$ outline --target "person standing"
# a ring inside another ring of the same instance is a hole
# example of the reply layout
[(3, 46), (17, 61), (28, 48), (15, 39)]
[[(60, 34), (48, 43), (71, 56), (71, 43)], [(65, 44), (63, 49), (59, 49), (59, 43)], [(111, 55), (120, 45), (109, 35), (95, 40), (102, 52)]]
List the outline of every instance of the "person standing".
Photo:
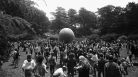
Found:
[(79, 73), (78, 77), (89, 77), (89, 74), (91, 66), (90, 65), (88, 61), (84, 56), (80, 56), (79, 59), (79, 63), (77, 67), (74, 68), (79, 71)]
[(93, 61), (93, 66), (92, 64), (93, 68), (93, 72), (94, 72), (93, 76), (96, 77), (97, 64), (97, 63), (99, 59), (98, 60), (98, 56), (96, 52), (97, 51), (93, 51), (91, 60)]
[(48, 58), (48, 62), (50, 67), (50, 71), (51, 77), (52, 77), (53, 74), (55, 69), (56, 63), (56, 57), (54, 57), (54, 52), (51, 52), (51, 56)]
[(27, 55), (27, 60), (24, 60), (24, 62), (22, 66), (22, 70), (24, 71), (25, 75), (25, 77), (31, 77), (32, 76), (32, 72), (36, 64), (34, 60), (32, 59), (31, 55)]
[(46, 70), (47, 66), (43, 63), (44, 57), (41, 55), (39, 55), (37, 61), (36, 66), (34, 68), (33, 73), (34, 71), (34, 76), (37, 77), (45, 77), (45, 73), (48, 73), (47, 68)]
[(17, 50), (15, 48), (11, 55), (12, 58), (13, 56), (13, 60), (12, 63), (15, 64), (15, 56), (17, 52)]
[(117, 63), (116, 64), (113, 60), (113, 56), (111, 55), (109, 55), (108, 60), (109, 58), (109, 62), (106, 63), (104, 67), (104, 77), (121, 77), (121, 73), (120, 68)]
[(70, 53), (69, 55), (69, 59), (67, 61), (68, 74), (69, 76), (71, 72), (71, 76), (74, 77), (74, 67), (76, 66), (76, 62), (75, 55), (74, 53)]
[(14, 63), (16, 69), (17, 66), (18, 68), (19, 59), (20, 61), (20, 56), (19, 51), (15, 50), (18, 52), (15, 54), (15, 65)]
[(104, 77), (104, 67), (106, 62), (108, 62), (104, 59), (104, 55), (102, 54), (100, 54), (100, 58), (98, 62), (98, 77), (101, 77), (101, 73), (103, 77)]

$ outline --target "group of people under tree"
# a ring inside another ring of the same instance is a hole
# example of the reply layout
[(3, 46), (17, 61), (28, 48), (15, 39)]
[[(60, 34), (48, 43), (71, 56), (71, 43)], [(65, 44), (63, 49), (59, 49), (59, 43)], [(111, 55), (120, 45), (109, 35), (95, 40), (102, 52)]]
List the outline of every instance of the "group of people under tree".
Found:
[[(135, 57), (135, 59), (138, 55), (138, 53), (136, 52), (138, 48), (137, 41), (126, 41), (122, 43), (120, 42), (115, 41), (113, 42), (103, 42), (105, 41), (96, 42), (91, 40), (81, 41), (73, 41), (72, 43), (66, 44), (57, 40), (26, 40), (28, 41), (24, 41), (14, 42), (10, 44), (13, 46), (13, 52), (11, 56), (13, 57), (13, 63), (17, 68), (20, 59), (20, 55), (21, 49), (19, 48), (23, 48), (23, 52), (25, 52), (27, 56), (27, 58), (24, 62), (22, 66), (22, 68), (25, 74), (25, 77), (33, 77), (31, 76), (40, 77), (45, 77), (45, 73), (49, 73), (48, 68), (50, 71), (50, 76), (53, 77), (63, 77), (67, 76), (70, 77), (74, 77), (77, 73), (78, 75), (78, 77), (90, 77), (88, 76), (97, 77), (122, 77), (128, 75), (128, 73), (127, 68), (133, 66), (133, 54)], [(67, 71), (67, 75), (63, 72), (66, 71)], [(126, 53), (125, 55), (123, 54), (123, 55), (120, 53)], [(45, 59), (45, 64), (44, 62)]]

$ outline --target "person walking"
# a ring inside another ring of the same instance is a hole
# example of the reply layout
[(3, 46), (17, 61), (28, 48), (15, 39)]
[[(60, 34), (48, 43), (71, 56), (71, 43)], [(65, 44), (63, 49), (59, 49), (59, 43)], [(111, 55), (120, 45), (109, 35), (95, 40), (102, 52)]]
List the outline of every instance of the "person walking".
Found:
[(31, 55), (27, 55), (27, 60), (24, 60), (22, 67), (23, 72), (24, 70), (25, 76), (26, 77), (31, 77), (32, 76), (32, 72), (36, 64), (34, 60), (32, 59)]
[(20, 60), (20, 56), (19, 51), (15, 50), (18, 52), (15, 54), (15, 59), (14, 57), (15, 61), (15, 65), (14, 63), (16, 69), (17, 66), (18, 68), (19, 60)]
[(34, 71), (34, 76), (37, 77), (45, 77), (45, 73), (48, 73), (47, 68), (46, 70), (47, 66), (43, 63), (44, 57), (41, 55), (39, 55), (37, 61), (36, 66), (34, 68), (33, 73)]

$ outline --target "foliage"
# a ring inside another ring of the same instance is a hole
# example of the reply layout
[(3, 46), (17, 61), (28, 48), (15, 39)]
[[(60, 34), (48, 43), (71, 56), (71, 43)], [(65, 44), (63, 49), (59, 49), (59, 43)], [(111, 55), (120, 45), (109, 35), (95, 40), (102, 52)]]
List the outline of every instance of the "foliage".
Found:
[(128, 40), (137, 40), (138, 38), (138, 34), (130, 34), (132, 35), (128, 35)]
[(88, 38), (89, 40), (98, 41), (100, 40), (100, 36), (96, 34), (91, 34)]
[(127, 36), (123, 35), (119, 36), (117, 40), (127, 40)]
[(21, 18), (17, 17), (13, 17), (9, 15), (5, 14), (1, 14), (0, 17), (0, 27), (1, 31), (0, 35), (5, 37), (9, 39), (13, 39), (17, 40), (21, 38), (25, 37), (29, 35), (35, 35), (35, 31), (31, 28), (31, 24), (29, 23), (25, 20)]
[[(0, 12), (6, 14), (7, 14), (13, 17), (19, 17), (24, 19), (30, 23), (32, 23), (31, 28), (35, 31), (37, 35), (41, 35), (46, 32), (49, 31), (49, 28), (53, 30), (57, 33), (63, 28), (71, 28), (74, 32), (76, 36), (85, 36), (90, 35), (93, 33), (100, 35), (100, 36), (108, 34), (113, 34), (111, 33), (126, 35), (132, 34), (136, 34), (138, 32), (137, 28), (138, 30), (138, 3), (133, 2), (129, 2), (124, 8), (118, 6), (108, 5), (101, 8), (98, 8), (98, 11), (95, 13), (88, 10), (84, 8), (80, 8), (80, 9), (78, 12), (74, 9), (70, 9), (66, 11), (65, 9), (61, 7), (57, 7), (56, 11), (51, 13), (54, 17), (54, 19), (50, 22), (48, 18), (46, 17), (46, 13), (45, 13), (34, 6), (36, 6), (38, 5), (34, 2), (30, 0), (0, 0)], [(18, 23), (18, 20), (12, 20), (15, 21)], [(17, 31), (17, 35), (19, 31)], [(13, 31), (8, 31), (11, 32)], [(18, 30), (17, 28), (16, 30)], [(93, 31), (94, 30), (96, 31)]]
[(24, 19), (30, 23), (36, 23), (38, 26), (39, 24), (39, 26), (38, 30), (42, 32), (46, 32), (48, 29), (50, 22), (48, 18), (47, 16), (46, 18), (46, 15), (43, 11), (38, 9), (38, 8), (35, 7), (35, 5), (38, 5), (36, 3), (31, 0), (0, 0), (0, 11), (1, 13), (10, 15), (14, 17), (19, 17)]
[(15, 41), (24, 40), (28, 40), (33, 39), (35, 35), (35, 31), (31, 28), (31, 24), (29, 23), (25, 20), (21, 18), (17, 17), (13, 17), (9, 15), (5, 14), (0, 14), (0, 56), (1, 54), (5, 61), (6, 60), (9, 58), (11, 50), (11, 46), (9, 42), (10, 41)]
[(123, 34), (127, 35), (132, 33), (136, 34), (134, 33), (137, 33), (138, 26), (137, 28), (138, 22), (137, 24), (138, 20), (138, 14), (137, 16), (138, 10), (137, 11), (138, 7), (138, 4), (134, 3), (135, 2), (130, 2), (130, 4), (129, 2), (125, 8), (112, 6), (113, 5), (108, 5), (99, 9), (98, 10), (99, 17), (99, 21), (98, 21), (101, 28), (101, 32), (103, 36), (103, 34), (112, 33)]
[(111, 42), (115, 40), (117, 40), (117, 39), (119, 35), (117, 34), (108, 34), (101, 36), (101, 39), (104, 41)]
[(55, 19), (51, 21), (53, 22), (52, 23), (50, 27), (52, 27), (50, 28), (56, 30), (56, 32), (58, 32), (63, 28), (68, 27), (68, 19), (65, 9), (61, 7), (57, 7), (56, 12), (53, 12), (50, 14), (54, 15)]

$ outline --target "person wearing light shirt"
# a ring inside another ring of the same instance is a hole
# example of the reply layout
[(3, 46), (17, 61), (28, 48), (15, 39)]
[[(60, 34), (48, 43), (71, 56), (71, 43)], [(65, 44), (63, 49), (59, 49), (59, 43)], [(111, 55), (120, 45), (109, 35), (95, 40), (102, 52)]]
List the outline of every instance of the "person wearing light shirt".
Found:
[(31, 77), (32, 76), (32, 72), (36, 64), (35, 62), (31, 57), (31, 55), (27, 55), (27, 60), (24, 60), (24, 62), (22, 66), (22, 69), (25, 73), (25, 77)]
[(59, 68), (54, 72), (53, 77), (66, 77), (66, 74), (63, 72), (66, 71), (66, 66), (62, 66), (64, 67)]
[(99, 60), (98, 57), (98, 55), (94, 52), (91, 59), (92, 60), (96, 62)]
[(93, 52), (92, 58), (91, 59), (93, 62), (93, 69), (94, 73), (93, 76), (95, 77), (96, 75), (96, 71), (97, 63), (99, 59), (98, 58), (98, 54), (97, 56), (96, 52)]

